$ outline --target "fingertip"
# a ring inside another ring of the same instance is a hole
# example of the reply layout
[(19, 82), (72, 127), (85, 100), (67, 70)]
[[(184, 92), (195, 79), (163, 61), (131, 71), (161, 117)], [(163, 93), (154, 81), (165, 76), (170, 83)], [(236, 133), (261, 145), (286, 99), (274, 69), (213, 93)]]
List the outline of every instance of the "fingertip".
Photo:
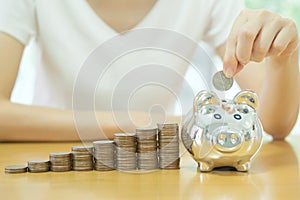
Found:
[(226, 77), (228, 78), (232, 78), (234, 76), (237, 66), (238, 63), (237, 62), (235, 59), (228, 59), (224, 58), (223, 65), (223, 71)]
[(224, 72), (225, 76), (228, 78), (232, 78), (234, 74), (233, 70), (231, 69), (233, 68), (227, 68)]

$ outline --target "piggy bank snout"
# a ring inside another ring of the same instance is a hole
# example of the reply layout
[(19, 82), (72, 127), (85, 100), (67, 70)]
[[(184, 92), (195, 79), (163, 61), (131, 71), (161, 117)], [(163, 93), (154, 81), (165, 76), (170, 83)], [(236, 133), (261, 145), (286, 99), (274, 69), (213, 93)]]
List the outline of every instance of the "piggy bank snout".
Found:
[(212, 133), (213, 139), (212, 141), (216, 149), (222, 152), (231, 152), (236, 151), (242, 146), (243, 140), (242, 134), (241, 134), (239, 130), (235, 129), (225, 126), (215, 129)]

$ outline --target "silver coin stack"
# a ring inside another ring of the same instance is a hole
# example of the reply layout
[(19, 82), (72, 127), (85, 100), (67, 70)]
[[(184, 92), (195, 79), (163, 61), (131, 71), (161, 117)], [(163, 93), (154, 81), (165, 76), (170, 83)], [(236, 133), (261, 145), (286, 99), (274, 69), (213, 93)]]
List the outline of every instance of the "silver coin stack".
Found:
[(136, 170), (136, 139), (135, 134), (131, 133), (118, 133), (113, 136), (115, 136), (114, 140), (116, 145), (116, 165), (117, 169), (123, 171), (127, 171)]
[(99, 141), (95, 141), (93, 142), (94, 150), (94, 158), (95, 160), (94, 169), (98, 171), (105, 171), (114, 170), (114, 163), (115, 146), (114, 141), (108, 140), (103, 140)]
[(5, 173), (12, 174), (22, 173), (26, 173), (28, 169), (27, 166), (22, 166), (17, 165), (13, 166), (6, 166), (5, 169)]
[(179, 147), (179, 128), (177, 123), (164, 123), (160, 124), (156, 124), (158, 125), (158, 131), (159, 151), (159, 167), (162, 169), (178, 169), (180, 168)]
[(44, 172), (48, 172), (50, 168), (50, 162), (47, 160), (31, 160), (29, 161), (28, 162), (28, 171), (34, 173)]
[(69, 152), (58, 152), (54, 153), (50, 153), (50, 170), (56, 172), (63, 172), (70, 171), (72, 168), (71, 157), (71, 153)]
[(50, 167), (51, 171), (57, 172), (61, 172), (70, 171), (71, 169), (71, 153), (69, 152), (58, 152), (54, 153), (50, 153), (49, 158), (50, 156)]
[(76, 171), (86, 171), (93, 170), (94, 163), (93, 160), (93, 147), (91, 146), (73, 146), (72, 149), (72, 169)]
[(137, 130), (136, 128), (137, 148), (137, 166), (139, 170), (153, 170), (158, 168), (157, 146), (157, 128), (138, 128)]

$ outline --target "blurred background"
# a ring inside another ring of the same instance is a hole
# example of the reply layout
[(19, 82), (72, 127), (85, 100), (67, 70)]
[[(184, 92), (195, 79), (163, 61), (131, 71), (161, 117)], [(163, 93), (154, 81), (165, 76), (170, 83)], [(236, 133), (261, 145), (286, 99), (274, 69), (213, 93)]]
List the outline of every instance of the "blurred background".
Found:
[(245, 3), (246, 7), (256, 9), (265, 9), (270, 10), (274, 12), (278, 13), (283, 16), (289, 18), (294, 19), (297, 25), (299, 31), (300, 29), (300, 1), (298, 0), (286, 0), (282, 1), (276, 0), (245, 0)]
[[(12, 96), (12, 102), (21, 102), (25, 104), (31, 104), (32, 98), (33, 89), (35, 73), (36, 59), (38, 56), (38, 51), (33, 48), (30, 44), (25, 51), (24, 60), (23, 58), (15, 89)], [(277, 13), (285, 17), (293, 19), (296, 23), (300, 34), (300, 0), (286, 0), (282, 1), (276, 0), (245, 0), (246, 7), (254, 9), (266, 9)], [(300, 134), (300, 118), (292, 132), (292, 134)], [(37, 53), (32, 53), (33, 50)], [(30, 54), (28, 53), (30, 48)]]

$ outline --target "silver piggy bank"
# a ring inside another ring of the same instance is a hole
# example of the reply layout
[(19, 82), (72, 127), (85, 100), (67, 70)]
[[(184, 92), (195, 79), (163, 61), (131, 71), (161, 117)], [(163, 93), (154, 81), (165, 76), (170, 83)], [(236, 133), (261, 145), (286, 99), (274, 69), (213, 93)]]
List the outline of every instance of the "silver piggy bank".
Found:
[(233, 167), (239, 171), (248, 171), (253, 158), (259, 150), (262, 144), (262, 126), (256, 112), (256, 109), (258, 105), (258, 100), (257, 96), (254, 92), (245, 90), (238, 93), (233, 100), (220, 100), (214, 92), (206, 91), (201, 91), (194, 99), (193, 113), (186, 117), (182, 127), (181, 136), (185, 147), (192, 155), (194, 159), (198, 162), (199, 170), (203, 172), (211, 171), (215, 168), (220, 167)]

